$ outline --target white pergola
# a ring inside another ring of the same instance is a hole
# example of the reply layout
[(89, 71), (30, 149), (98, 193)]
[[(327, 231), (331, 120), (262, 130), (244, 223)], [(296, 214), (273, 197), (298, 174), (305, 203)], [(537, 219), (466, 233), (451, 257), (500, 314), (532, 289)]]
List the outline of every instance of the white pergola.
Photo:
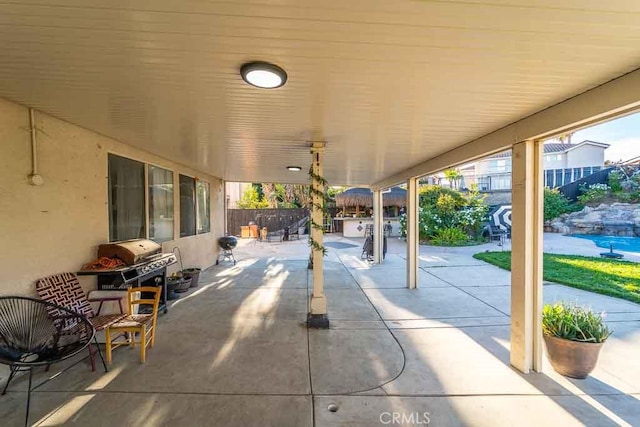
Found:
[[(96, 0), (27, 1), (0, 3), (0, 96), (226, 181), (307, 183), (306, 174), (288, 172), (287, 165), (307, 168), (311, 143), (323, 142), (322, 162), (317, 166), (329, 183), (373, 188), (376, 235), (382, 232), (381, 190), (405, 182), (408, 190), (407, 287), (417, 287), (417, 178), (507, 149), (513, 149), (513, 226), (511, 363), (524, 373), (541, 368), (541, 250), (542, 210), (541, 140), (636, 111), (640, 106), (640, 4), (637, 0), (538, 0), (392, 1), (348, 2), (337, 0), (234, 1), (120, 0), (106, 3)], [(249, 61), (269, 61), (282, 67), (290, 76), (285, 87), (262, 91), (241, 81), (239, 68)], [(314, 287), (313, 314), (327, 314), (320, 269)], [(377, 239), (375, 258), (380, 261), (381, 239)]]

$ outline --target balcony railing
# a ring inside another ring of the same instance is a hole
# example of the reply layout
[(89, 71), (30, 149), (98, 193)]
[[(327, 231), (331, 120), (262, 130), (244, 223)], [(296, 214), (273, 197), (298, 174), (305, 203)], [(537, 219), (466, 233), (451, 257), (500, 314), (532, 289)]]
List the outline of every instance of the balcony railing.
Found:
[[(603, 166), (592, 166), (588, 167), (544, 170), (543, 174), (545, 186), (551, 188), (556, 188), (573, 182), (597, 172), (601, 170)], [(473, 183), (477, 185), (480, 191), (485, 192), (507, 190), (511, 190), (511, 172), (506, 172), (480, 176), (465, 176), (460, 183), (460, 188), (470, 188)], [(440, 185), (448, 186), (448, 181), (445, 179), (441, 179)]]

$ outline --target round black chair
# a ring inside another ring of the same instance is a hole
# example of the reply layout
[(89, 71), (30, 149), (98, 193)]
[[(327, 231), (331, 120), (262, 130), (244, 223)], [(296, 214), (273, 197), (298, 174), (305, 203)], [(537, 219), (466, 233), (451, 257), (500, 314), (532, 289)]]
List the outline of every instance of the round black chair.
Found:
[(2, 392), (4, 396), (10, 382), (18, 371), (29, 371), (25, 425), (28, 425), (31, 392), (43, 384), (44, 382), (32, 388), (32, 376), (33, 368), (37, 366), (46, 366), (62, 361), (75, 355), (86, 348), (94, 337), (95, 331), (92, 325), (84, 316), (57, 305), (45, 301), (27, 297), (17, 296), (0, 297), (0, 363), (8, 365), (10, 369), (10, 375)]

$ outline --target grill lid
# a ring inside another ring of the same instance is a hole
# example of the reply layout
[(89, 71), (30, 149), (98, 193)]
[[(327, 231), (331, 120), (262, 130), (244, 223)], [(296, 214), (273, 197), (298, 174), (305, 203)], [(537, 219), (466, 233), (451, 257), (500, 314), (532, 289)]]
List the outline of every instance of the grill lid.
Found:
[(159, 244), (147, 239), (135, 239), (131, 240), (98, 245), (98, 257), (108, 257), (110, 258), (117, 257), (128, 265), (136, 264), (145, 261), (145, 258), (151, 255), (159, 253), (161, 251), (161, 247)]

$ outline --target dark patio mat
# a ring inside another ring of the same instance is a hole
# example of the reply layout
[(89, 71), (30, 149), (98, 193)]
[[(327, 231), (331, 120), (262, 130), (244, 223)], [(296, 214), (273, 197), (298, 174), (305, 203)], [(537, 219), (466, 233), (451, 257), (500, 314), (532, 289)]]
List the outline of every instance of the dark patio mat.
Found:
[(348, 248), (357, 247), (358, 245), (353, 244), (349, 243), (339, 242), (328, 242), (323, 244), (326, 245), (324, 246), (331, 247), (337, 249), (344, 249)]

